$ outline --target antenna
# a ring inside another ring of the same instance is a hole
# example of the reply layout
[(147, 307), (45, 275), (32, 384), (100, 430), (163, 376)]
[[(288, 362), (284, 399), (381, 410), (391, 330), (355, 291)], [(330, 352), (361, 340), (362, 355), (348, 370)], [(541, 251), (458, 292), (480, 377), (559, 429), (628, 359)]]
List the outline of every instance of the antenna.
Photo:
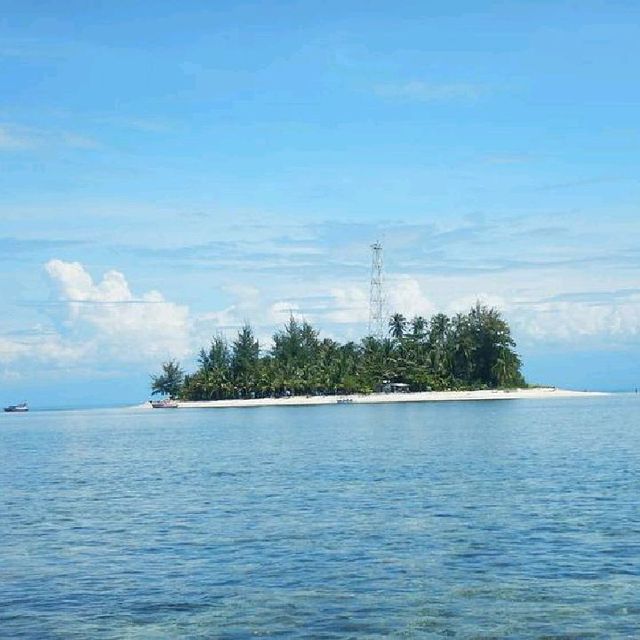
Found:
[(377, 241), (371, 245), (372, 255), (370, 291), (369, 314), (369, 335), (380, 340), (384, 338), (385, 334), (385, 310), (383, 284), (383, 248), (381, 242)]

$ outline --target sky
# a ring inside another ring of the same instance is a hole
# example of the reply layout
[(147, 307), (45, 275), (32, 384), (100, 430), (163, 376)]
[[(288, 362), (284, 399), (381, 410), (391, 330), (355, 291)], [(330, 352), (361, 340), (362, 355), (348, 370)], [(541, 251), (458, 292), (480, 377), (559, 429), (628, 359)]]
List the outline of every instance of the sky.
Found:
[(230, 337), (245, 320), (251, 322), (266, 349), (272, 332), (293, 313), (318, 325), (323, 335), (342, 340), (360, 338), (367, 330), (371, 242), (383, 242), (388, 309), (408, 315), (463, 312), (477, 299), (500, 308), (512, 327), (529, 381), (573, 388), (629, 390), (640, 384), (640, 85), (636, 80), (640, 49), (640, 5), (635, 1), (335, 2), (113, 2), (0, 0), (0, 403), (29, 400), (33, 407), (131, 403), (148, 398), (149, 376), (167, 358), (177, 358), (189, 369), (199, 348), (220, 332)]

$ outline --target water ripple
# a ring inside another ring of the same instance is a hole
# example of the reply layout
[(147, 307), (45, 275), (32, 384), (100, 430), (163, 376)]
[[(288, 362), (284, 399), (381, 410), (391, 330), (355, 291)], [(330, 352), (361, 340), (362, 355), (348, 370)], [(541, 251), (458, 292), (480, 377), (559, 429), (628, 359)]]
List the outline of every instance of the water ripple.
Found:
[(631, 638), (640, 630), (640, 475), (640, 430), (637, 425), (637, 398), (623, 396), (582, 400), (424, 405), (354, 406), (339, 412), (333, 407), (173, 412), (110, 411), (45, 413), (3, 418), (0, 433), (0, 638), (278, 638)]

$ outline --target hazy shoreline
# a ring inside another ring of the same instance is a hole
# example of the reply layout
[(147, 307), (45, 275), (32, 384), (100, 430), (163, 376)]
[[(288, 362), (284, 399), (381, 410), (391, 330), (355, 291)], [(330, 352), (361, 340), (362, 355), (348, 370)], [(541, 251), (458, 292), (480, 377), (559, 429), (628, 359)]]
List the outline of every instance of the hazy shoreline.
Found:
[[(311, 406), (339, 404), (339, 401), (349, 400), (349, 404), (370, 404), (423, 402), (498, 400), (562, 398), (575, 398), (608, 395), (604, 392), (586, 391), (575, 391), (547, 387), (543, 388), (502, 390), (450, 391), (418, 392), (410, 393), (388, 393), (356, 394), (337, 396), (296, 396), (284, 398), (239, 399), (200, 401), (178, 401), (178, 408), (231, 408), (277, 406)], [(145, 403), (143, 407), (151, 409), (151, 404)]]

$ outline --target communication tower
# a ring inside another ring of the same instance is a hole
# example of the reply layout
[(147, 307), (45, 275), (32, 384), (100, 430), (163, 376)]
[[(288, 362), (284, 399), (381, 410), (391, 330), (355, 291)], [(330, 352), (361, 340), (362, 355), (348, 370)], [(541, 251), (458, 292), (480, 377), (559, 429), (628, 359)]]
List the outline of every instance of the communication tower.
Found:
[(372, 255), (369, 310), (369, 335), (379, 339), (384, 339), (386, 326), (384, 290), (383, 285), (383, 248), (381, 242), (377, 241), (371, 245)]

